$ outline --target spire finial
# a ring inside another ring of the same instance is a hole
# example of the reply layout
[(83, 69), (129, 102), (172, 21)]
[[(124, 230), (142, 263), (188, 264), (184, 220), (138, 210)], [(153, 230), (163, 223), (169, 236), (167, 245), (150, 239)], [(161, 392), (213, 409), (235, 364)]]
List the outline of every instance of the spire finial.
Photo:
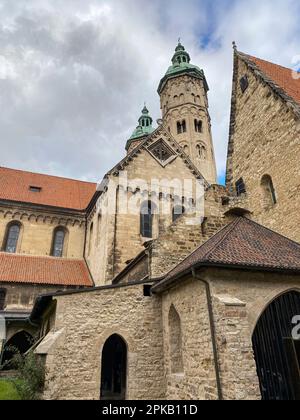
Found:
[(179, 37), (178, 40), (178, 44), (182, 43), (181, 42), (181, 37)]
[(235, 41), (232, 42), (233, 48), (236, 52), (237, 49), (237, 46)]

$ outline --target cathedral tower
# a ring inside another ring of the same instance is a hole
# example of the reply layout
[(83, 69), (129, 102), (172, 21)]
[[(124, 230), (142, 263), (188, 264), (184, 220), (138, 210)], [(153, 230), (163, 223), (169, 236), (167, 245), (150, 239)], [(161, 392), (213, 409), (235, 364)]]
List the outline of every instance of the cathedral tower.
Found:
[(161, 80), (158, 89), (161, 101), (162, 116), (166, 127), (189, 156), (195, 165), (200, 171), (208, 182), (212, 183), (216, 183), (216, 166), (212, 140), (210, 116), (208, 110), (208, 102), (207, 93), (209, 89), (203, 70), (194, 65), (190, 64), (190, 57), (179, 41), (172, 59), (172, 66), (170, 66), (166, 74)]

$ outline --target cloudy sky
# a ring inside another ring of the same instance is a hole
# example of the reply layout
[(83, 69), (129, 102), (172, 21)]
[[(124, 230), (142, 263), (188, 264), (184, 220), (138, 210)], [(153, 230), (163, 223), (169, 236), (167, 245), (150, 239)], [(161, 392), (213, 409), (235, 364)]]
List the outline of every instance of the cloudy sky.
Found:
[(165, 74), (179, 36), (192, 58), (192, 62), (204, 69), (210, 88), (209, 97), (218, 170), (221, 181), (224, 175), (229, 121), (232, 72), (232, 40), (236, 41), (239, 50), (293, 68), (293, 60), (300, 55), (300, 1), (295, 0), (152, 0), (148, 2), (138, 0), (0, 0), (0, 165), (88, 180), (98, 181), (108, 169), (124, 156), (124, 145), (136, 125), (145, 100), (155, 121), (160, 115), (159, 98), (156, 92), (159, 80)]

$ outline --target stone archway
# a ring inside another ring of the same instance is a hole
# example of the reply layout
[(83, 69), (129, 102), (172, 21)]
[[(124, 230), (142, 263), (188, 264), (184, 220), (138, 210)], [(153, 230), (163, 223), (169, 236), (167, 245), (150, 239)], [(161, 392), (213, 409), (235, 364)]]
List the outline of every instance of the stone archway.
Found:
[(283, 294), (278, 297), (269, 304), (260, 317), (255, 328), (252, 338), (254, 352), (262, 398), (264, 400), (300, 400), (300, 338), (294, 336), (293, 331), (295, 326), (293, 323), (294, 318), (300, 315), (300, 293), (296, 291), (291, 291)]
[(34, 342), (33, 336), (29, 333), (23, 330), (13, 335), (5, 344), (1, 363), (2, 363), (4, 369), (11, 369), (12, 367), (10, 363), (11, 360), (16, 353), (25, 354), (32, 346)]
[(100, 400), (124, 400), (126, 396), (126, 387), (127, 365), (127, 346), (122, 337), (116, 334), (112, 334), (106, 341), (103, 347), (102, 353), (101, 372), (101, 383)]

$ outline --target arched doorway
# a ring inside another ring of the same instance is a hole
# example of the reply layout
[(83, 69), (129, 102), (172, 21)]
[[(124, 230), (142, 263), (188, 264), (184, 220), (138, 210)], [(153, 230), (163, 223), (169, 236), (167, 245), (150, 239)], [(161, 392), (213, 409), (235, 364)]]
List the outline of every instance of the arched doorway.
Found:
[(282, 295), (275, 300), (265, 309), (258, 322), (254, 331), (252, 339), (254, 352), (262, 397), (263, 400), (300, 400), (300, 340), (293, 336), (293, 329), (295, 326), (292, 321), (295, 316), (300, 315), (300, 292), (289, 292)]
[(124, 400), (126, 395), (126, 386), (127, 364), (127, 347), (125, 341), (118, 335), (114, 334), (108, 338), (104, 345), (102, 352), (101, 377), (101, 391), (100, 398), (104, 400)]
[(2, 364), (4, 367), (4, 369), (10, 369), (14, 367), (9, 363), (15, 354), (18, 353), (23, 354), (27, 352), (34, 343), (34, 340), (31, 334), (23, 330), (22, 330), (11, 337), (6, 343), (3, 351)]

